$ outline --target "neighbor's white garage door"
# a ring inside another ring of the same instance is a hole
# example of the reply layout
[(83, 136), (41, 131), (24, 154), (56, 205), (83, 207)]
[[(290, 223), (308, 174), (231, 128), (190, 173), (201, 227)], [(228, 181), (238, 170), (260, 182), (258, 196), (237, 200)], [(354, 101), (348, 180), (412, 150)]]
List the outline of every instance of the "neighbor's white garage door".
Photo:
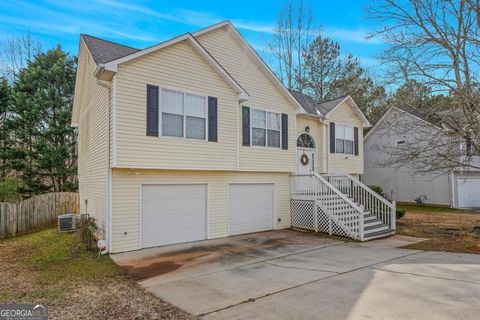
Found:
[(480, 177), (466, 177), (468, 178), (458, 177), (458, 208), (473, 208), (475, 207), (480, 208)]
[(229, 230), (231, 235), (271, 230), (273, 229), (274, 194), (274, 184), (230, 184), (229, 191)]
[(142, 185), (141, 215), (142, 233), (142, 247), (149, 247), (200, 240), (206, 239), (206, 205), (207, 185)]

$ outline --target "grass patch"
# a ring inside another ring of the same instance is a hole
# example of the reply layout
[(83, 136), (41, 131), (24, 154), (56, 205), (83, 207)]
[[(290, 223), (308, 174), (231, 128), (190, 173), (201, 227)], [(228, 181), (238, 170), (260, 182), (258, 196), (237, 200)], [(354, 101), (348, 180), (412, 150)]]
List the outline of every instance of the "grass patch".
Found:
[(54, 229), (49, 229), (17, 237), (0, 240), (0, 299), (0, 303), (35, 303), (46, 304), (49, 308), (49, 319), (157, 319), (189, 319), (189, 315), (158, 299), (141, 288), (118, 267), (108, 256), (99, 256), (96, 252), (86, 251), (84, 245), (75, 233), (59, 233)]
[(423, 250), (456, 252), (480, 254), (480, 213), (471, 211), (452, 209), (443, 207), (407, 205), (399, 205), (400, 208), (404, 208), (406, 212), (405, 216), (401, 219), (397, 221), (397, 234), (419, 237), (429, 239), (422, 242), (406, 246), (406, 248)]

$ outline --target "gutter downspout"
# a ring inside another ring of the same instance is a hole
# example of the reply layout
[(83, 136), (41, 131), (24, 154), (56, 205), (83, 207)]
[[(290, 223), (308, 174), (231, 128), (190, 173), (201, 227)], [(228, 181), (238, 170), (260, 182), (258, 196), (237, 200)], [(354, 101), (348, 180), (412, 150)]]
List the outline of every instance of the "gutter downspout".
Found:
[(110, 87), (106, 84), (97, 78), (95, 83), (105, 88), (107, 92), (107, 105), (106, 134), (107, 156), (107, 195), (108, 193), (107, 206), (108, 221), (107, 230), (107, 248), (101, 253), (104, 254), (108, 253), (111, 247), (112, 223), (111, 200), (111, 184), (112, 176), (111, 178), (110, 157), (110, 102), (111, 104), (110, 97)]

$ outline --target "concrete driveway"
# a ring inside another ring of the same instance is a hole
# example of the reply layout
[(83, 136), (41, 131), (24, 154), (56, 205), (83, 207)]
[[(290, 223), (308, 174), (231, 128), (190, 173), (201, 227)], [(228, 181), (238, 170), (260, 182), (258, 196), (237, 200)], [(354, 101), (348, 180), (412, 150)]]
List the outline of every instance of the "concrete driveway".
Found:
[(478, 319), (480, 312), (480, 255), (419, 251), (396, 248), (418, 239), (399, 236), (364, 243), (342, 242), (320, 237), (314, 234), (283, 230), (148, 249), (112, 255), (113, 259), (137, 280), (139, 284), (162, 299), (192, 314), (209, 319), (426, 319)]

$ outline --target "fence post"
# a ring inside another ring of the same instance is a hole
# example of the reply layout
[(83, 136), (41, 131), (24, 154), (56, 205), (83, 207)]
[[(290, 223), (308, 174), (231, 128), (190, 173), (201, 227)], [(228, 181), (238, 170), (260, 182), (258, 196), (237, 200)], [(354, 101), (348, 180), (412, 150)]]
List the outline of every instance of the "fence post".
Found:
[(318, 213), (317, 215), (318, 202), (316, 199), (314, 202), (313, 212), (314, 220), (314, 226), (315, 232), (318, 232)]
[(364, 240), (364, 206), (362, 205), (360, 205), (361, 212), (359, 218), (359, 240), (362, 241)]

